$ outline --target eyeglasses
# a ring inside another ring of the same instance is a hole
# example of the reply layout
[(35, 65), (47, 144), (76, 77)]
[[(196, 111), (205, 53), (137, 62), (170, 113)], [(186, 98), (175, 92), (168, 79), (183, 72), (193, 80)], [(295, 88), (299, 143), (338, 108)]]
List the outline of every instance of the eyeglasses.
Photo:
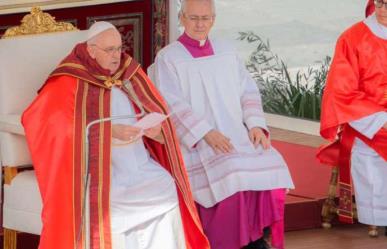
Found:
[(213, 21), (215, 16), (214, 15), (210, 16), (206, 15), (205, 16), (189, 15), (183, 14), (183, 17), (189, 20), (189, 21), (197, 23), (198, 22), (208, 23)]
[(380, 8), (383, 7), (383, 4), (386, 9), (387, 7), (387, 2), (386, 2), (383, 0), (374, 0), (374, 3), (376, 8)]
[(102, 48), (95, 44), (91, 44), (91, 46), (94, 46), (103, 51), (107, 54), (109, 55), (113, 55), (116, 52), (121, 53), (122, 49), (122, 46), (114, 47)]

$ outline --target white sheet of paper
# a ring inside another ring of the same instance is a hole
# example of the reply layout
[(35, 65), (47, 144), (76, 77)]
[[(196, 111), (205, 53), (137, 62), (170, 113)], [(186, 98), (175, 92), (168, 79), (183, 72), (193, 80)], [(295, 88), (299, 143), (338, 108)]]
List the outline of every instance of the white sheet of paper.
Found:
[(152, 112), (154, 113), (150, 113), (145, 116), (140, 120), (133, 125), (140, 128), (143, 130), (145, 130), (151, 128), (160, 124), (167, 118), (168, 118), (168, 116), (160, 113)]

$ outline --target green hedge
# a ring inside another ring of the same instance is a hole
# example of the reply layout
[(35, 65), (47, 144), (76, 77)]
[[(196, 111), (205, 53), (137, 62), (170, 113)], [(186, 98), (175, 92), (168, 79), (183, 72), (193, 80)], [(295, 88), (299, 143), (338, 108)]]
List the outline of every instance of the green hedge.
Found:
[(328, 55), (319, 63), (317, 67), (309, 67), (305, 72), (297, 71), (294, 76), (290, 76), (287, 66), (278, 56), (271, 51), (269, 41), (264, 41), (257, 35), (252, 32), (240, 32), (238, 39), (250, 43), (256, 44), (256, 48), (250, 55), (246, 65), (253, 77), (256, 81), (261, 92), (264, 111), (266, 112), (316, 120), (320, 120), (321, 100), (322, 92), (325, 85), (327, 72), (330, 64), (331, 59)]

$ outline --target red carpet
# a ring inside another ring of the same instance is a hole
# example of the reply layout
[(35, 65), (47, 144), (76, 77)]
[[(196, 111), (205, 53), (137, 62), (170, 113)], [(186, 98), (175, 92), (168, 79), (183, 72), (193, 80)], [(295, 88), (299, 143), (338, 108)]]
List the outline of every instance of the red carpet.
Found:
[(288, 164), (295, 185), (295, 189), (290, 191), (286, 199), (285, 218), (285, 227), (286, 231), (320, 227), (321, 223), (321, 211), (323, 200), (326, 198), (328, 189), (331, 170), (331, 168), (318, 162), (315, 157), (317, 148), (276, 141), (272, 141), (273, 146), (280, 151)]

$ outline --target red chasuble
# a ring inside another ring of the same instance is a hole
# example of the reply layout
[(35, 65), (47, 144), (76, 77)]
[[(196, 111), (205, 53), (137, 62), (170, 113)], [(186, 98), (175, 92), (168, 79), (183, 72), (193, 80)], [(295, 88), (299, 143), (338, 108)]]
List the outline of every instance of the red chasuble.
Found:
[[(109, 71), (103, 69), (87, 54), (86, 45), (82, 43), (77, 45), (69, 56), (65, 58), (50, 76), (39, 92), (37, 97), (24, 113), (22, 118), (43, 202), (42, 220), (43, 226), (39, 249), (54, 249), (85, 248), (85, 232), (81, 217), (83, 206), (85, 175), (85, 161), (89, 160), (91, 180), (90, 185), (90, 240), (92, 249), (112, 249), (110, 222), (110, 196), (111, 154), (111, 122), (106, 122), (93, 126), (89, 134), (90, 146), (88, 158), (84, 154), (85, 127), (91, 121), (110, 116), (111, 87), (115, 85), (120, 87), (131, 97), (122, 85), (122, 80), (129, 79), (146, 112), (168, 113), (167, 105), (141, 68), (132, 58), (122, 55), (121, 66), (117, 73), (111, 76)], [(210, 246), (203, 233), (191, 193), (188, 180), (174, 129), (169, 119), (162, 123), (163, 145), (145, 137), (144, 142), (151, 156), (170, 172), (176, 183), (186, 242), (187, 249), (206, 249)]]
[(382, 129), (370, 140), (350, 127), (348, 123), (378, 112), (387, 111), (387, 41), (375, 36), (364, 23), (360, 22), (344, 32), (338, 40), (334, 57), (330, 69), (322, 101), (321, 126), (320, 132), (323, 137), (335, 142), (319, 150), (318, 158), (323, 162), (333, 165), (339, 165), (339, 176), (340, 198), (339, 217), (341, 221), (352, 222), (352, 191), (350, 171), (350, 155), (355, 136), (359, 138), (372, 148), (383, 158), (387, 161), (387, 130)]

